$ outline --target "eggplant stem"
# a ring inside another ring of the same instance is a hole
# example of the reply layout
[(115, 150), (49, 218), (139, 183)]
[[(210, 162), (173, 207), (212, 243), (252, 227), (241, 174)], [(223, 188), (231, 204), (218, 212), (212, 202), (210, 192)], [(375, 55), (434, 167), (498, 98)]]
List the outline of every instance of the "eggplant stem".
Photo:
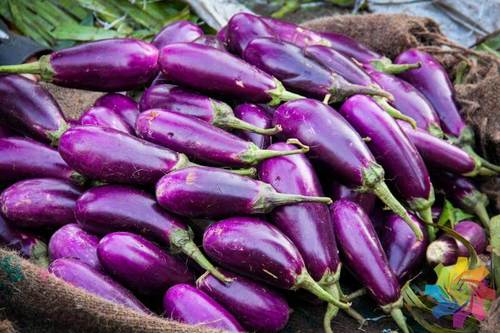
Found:
[(307, 153), (309, 151), (309, 147), (301, 143), (296, 139), (289, 139), (286, 143), (292, 143), (300, 146), (300, 149), (290, 150), (274, 150), (262, 149), (258, 148), (255, 144), (250, 143), (249, 148), (238, 156), (243, 163), (251, 165), (257, 164), (259, 162), (271, 158), (290, 155)]
[(280, 104), (283, 101), (288, 101), (298, 99), (302, 99), (306, 97), (287, 91), (279, 80), (275, 79), (274, 78), (275, 88), (273, 89), (269, 89), (271, 90), (266, 91), (267, 93), (271, 99), (272, 100), (267, 103), (272, 106)]
[(350, 302), (357, 298), (362, 296), (366, 294), (367, 291), (366, 288), (361, 288), (345, 296), (343, 299)]
[(401, 329), (403, 333), (410, 333), (406, 321), (406, 319), (401, 309), (403, 305), (403, 297), (401, 296), (398, 300), (392, 303), (381, 306), (382, 310), (387, 313), (389, 313), (400, 329)]
[(242, 176), (246, 176), (251, 178), (255, 178), (257, 174), (257, 169), (253, 167), (249, 168), (235, 169), (225, 169), (228, 171), (232, 173), (237, 174)]
[(51, 143), (52, 146), (57, 147), (59, 143), (60, 137), (68, 130), (70, 126), (65, 122), (64, 123), (60, 125), (60, 126), (57, 130), (53, 131), (47, 133), (47, 137), (50, 139)]
[(479, 202), (474, 206), (473, 210), (474, 212), (478, 217), (482, 224), (489, 233), (490, 230), (490, 218), (488, 213), (484, 204), (480, 202)]
[(383, 57), (385, 58), (380, 59), (376, 59), (371, 61), (371, 66), (378, 71), (383, 72), (389, 74), (399, 74), (406, 71), (413, 69), (417, 69), (421, 67), (421, 63), (420, 62), (411, 64), (393, 64), (390, 60), (390, 59)]
[(309, 196), (293, 194), (280, 193), (276, 192), (268, 200), (273, 207), (290, 204), (307, 202), (320, 203), (329, 205), (332, 203), (332, 199), (328, 197), (313, 196)]
[[(424, 221), (428, 223), (433, 224), (432, 213), (431, 207), (428, 207), (418, 212), (423, 221)], [(429, 242), (431, 242), (436, 239), (436, 228), (431, 225), (427, 224), (427, 229), (429, 238)]]
[(316, 296), (320, 299), (329, 303), (336, 307), (343, 309), (348, 309), (350, 306), (350, 304), (344, 303), (337, 298), (331, 295), (320, 286), (309, 274), (305, 269), (297, 278), (296, 287), (304, 289), (310, 292)]
[(493, 171), (498, 174), (499, 172), (500, 174), (500, 166), (498, 165), (496, 165), (488, 161), (482, 157), (479, 157), (481, 161), (483, 167), (484, 167)]
[(26, 74), (40, 74), (41, 72), (41, 66), (40, 62), (36, 61), (38, 62), (32, 62), (23, 64), (11, 65), (0, 66), (0, 71), (1, 73)]
[[(325, 333), (333, 333), (333, 331), (331, 327), (331, 323), (334, 317), (338, 314), (339, 308), (329, 303), (327, 306), (327, 309), (324, 315), (323, 322), (323, 326)], [(337, 284), (333, 284), (326, 287), (325, 288), (326, 291), (333, 297), (339, 299), (340, 295), (338, 286)]]
[[(489, 177), (498, 175), (498, 172), (496, 172), (490, 169), (486, 168), (482, 166), (477, 170), (477, 174), (481, 176), (485, 176)], [(482, 162), (478, 162), (481, 163), (482, 165)], [(473, 176), (475, 175), (470, 175)], [(467, 176), (466, 174), (465, 176)]]
[(417, 127), (416, 121), (412, 118), (408, 116), (403, 114), (398, 110), (389, 104), (386, 98), (384, 98), (377, 96), (373, 96), (373, 98), (381, 108), (385, 111), (392, 117), (395, 119), (399, 119), (403, 121), (407, 122), (414, 128), (412, 129), (416, 129)]
[(264, 135), (268, 135), (271, 136), (281, 132), (282, 129), (280, 125), (277, 125), (271, 128), (261, 128), (244, 121), (234, 116), (230, 116), (226, 118), (219, 120), (216, 124), (221, 127), (235, 129), (252, 132)]
[(428, 127), (427, 130), (430, 134), (438, 138), (443, 139), (444, 137), (444, 133), (441, 128), (439, 124), (435, 123), (431, 123)]

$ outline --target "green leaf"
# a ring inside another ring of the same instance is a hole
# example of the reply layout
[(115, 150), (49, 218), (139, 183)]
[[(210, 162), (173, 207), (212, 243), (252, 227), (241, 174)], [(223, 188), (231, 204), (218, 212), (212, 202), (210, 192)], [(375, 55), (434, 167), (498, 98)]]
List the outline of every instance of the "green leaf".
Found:
[(126, 21), (126, 13), (118, 7), (109, 1), (91, 0), (78, 0), (79, 4), (84, 7), (95, 12), (98, 16), (101, 19), (107, 23), (112, 25), (114, 29), (125, 34), (129, 34), (132, 33), (133, 29)]
[(52, 0), (53, 3), (57, 5), (65, 11), (80, 20), (82, 20), (90, 13), (82, 7), (77, 5), (75, 5), (75, 1), (73, 0)]
[(126, 37), (126, 35), (117, 31), (113, 30), (108, 30), (89, 26), (85, 26), (76, 24), (65, 24), (57, 27), (51, 34), (56, 38), (62, 40), (87, 41), (92, 41), (104, 39)]
[(445, 200), (442, 210), (441, 214), (437, 223), (438, 225), (454, 227), (457, 223), (463, 220), (474, 218), (474, 215), (465, 212), (458, 208), (456, 208), (447, 200)]
[(108, 0), (108, 3), (111, 3), (125, 13), (126, 13), (129, 18), (146, 28), (157, 31), (162, 27), (161, 23), (151, 16), (137, 7), (133, 5), (127, 0)]

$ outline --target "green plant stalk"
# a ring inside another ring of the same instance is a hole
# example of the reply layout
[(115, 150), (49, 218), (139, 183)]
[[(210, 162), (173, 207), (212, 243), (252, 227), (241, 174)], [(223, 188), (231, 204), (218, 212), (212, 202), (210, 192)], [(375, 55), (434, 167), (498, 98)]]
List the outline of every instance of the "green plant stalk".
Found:
[(161, 23), (154, 18), (135, 6), (128, 2), (128, 0), (109, 0), (108, 2), (119, 8), (131, 19), (142, 26), (152, 30), (158, 30), (162, 27)]
[(24, 5), (49, 23), (56, 28), (59, 24), (72, 23), (76, 23), (77, 21), (56, 6), (49, 1), (31, 0), (21, 0), (20, 2), (24, 3)]
[(300, 8), (300, 1), (296, 0), (286, 0), (283, 6), (278, 10), (270, 15), (274, 18), (282, 18), (287, 15), (296, 11)]
[(82, 20), (90, 14), (87, 10), (80, 6), (76, 6), (74, 0), (51, 0), (52, 2), (53, 3), (61, 8), (66, 12), (78, 19)]
[(85, 26), (77, 24), (67, 24), (58, 26), (52, 33), (53, 37), (57, 39), (63, 40), (86, 41), (92, 41), (104, 39), (125, 37), (128, 35), (114, 30), (108, 30), (91, 26)]
[(15, 0), (9, 0), (9, 6), (13, 22), (20, 31), (25, 35), (30, 37), (41, 44), (50, 47), (54, 41), (47, 31), (52, 29), (52, 25), (48, 30), (44, 25), (39, 22), (40, 19), (32, 14), (32, 13), (19, 3)]
[(81, 6), (90, 10), (98, 14), (98, 17), (102, 20), (110, 24), (114, 23), (116, 24), (112, 27), (116, 30), (128, 34), (135, 30), (131, 27), (123, 20), (116, 23), (116, 21), (123, 17), (125, 13), (117, 7), (108, 1), (92, 0), (78, 0)]

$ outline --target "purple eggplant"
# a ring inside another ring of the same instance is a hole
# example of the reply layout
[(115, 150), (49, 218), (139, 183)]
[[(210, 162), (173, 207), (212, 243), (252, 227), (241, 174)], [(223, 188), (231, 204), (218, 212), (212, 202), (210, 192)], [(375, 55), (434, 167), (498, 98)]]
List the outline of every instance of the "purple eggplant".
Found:
[(197, 288), (204, 292), (230, 311), (247, 330), (254, 332), (267, 332), (271, 333), (280, 331), (284, 328), (288, 321), (291, 311), (284, 297), (270, 288), (252, 280), (223, 270), (223, 274), (231, 278), (231, 282), (227, 284), (221, 282), (210, 274), (203, 274), (196, 282)]
[(274, 113), (274, 123), (283, 127), (283, 136), (297, 138), (310, 147), (310, 155), (319, 159), (327, 165), (340, 181), (355, 189), (374, 193), (390, 208), (397, 214), (403, 217), (421, 240), (422, 235), (418, 226), (414, 225), (410, 217), (404, 208), (391, 193), (384, 181), (384, 170), (376, 161), (366, 144), (359, 135), (340, 114), (330, 107), (318, 101), (309, 99), (303, 99), (296, 101), (291, 101), (280, 106)]
[(356, 94), (365, 94), (376, 95), (391, 98), (390, 94), (376, 88), (351, 84), (338, 74), (329, 71), (314, 61), (306, 57), (301, 48), (289, 43), (273, 38), (258, 38), (252, 40), (247, 46), (242, 57), (249, 63), (272, 75), (282, 82), (288, 89), (310, 97), (319, 98), (323, 98), (328, 95), (330, 96), (329, 101), (333, 102), (337, 102), (341, 101), (347, 97)]
[(89, 233), (84, 230), (77, 224), (67, 224), (56, 231), (51, 237), (49, 243), (49, 252), (50, 260), (53, 261), (60, 258), (73, 258), (77, 259), (91, 267), (97, 270), (102, 270), (102, 268), (97, 255), (97, 248), (99, 241), (98, 237)]
[(93, 106), (86, 111), (82, 114), (79, 120), (79, 125), (89, 126), (96, 126), (108, 128), (112, 128), (125, 133), (132, 135), (134, 134), (134, 130), (116, 113), (111, 109), (106, 107), (98, 106)]
[(427, 165), (434, 168), (466, 176), (474, 176), (478, 174), (489, 174), (491, 170), (483, 168), (481, 160), (469, 154), (464, 150), (446, 141), (432, 135), (428, 132), (419, 128), (415, 129), (403, 122), (397, 121), (400, 127), (417, 149), (419, 153)]
[(291, 290), (304, 289), (335, 306), (346, 309), (350, 306), (341, 302), (334, 296), (325, 291), (310, 275), (306, 269), (303, 259), (295, 245), (278, 229), (265, 221), (256, 218), (244, 217), (233, 217), (218, 222), (207, 228), (203, 237), (203, 247), (206, 253), (223, 267), (247, 276), (267, 283), (283, 289)]
[(353, 274), (368, 290), (371, 295), (386, 313), (390, 313), (393, 318), (403, 332), (408, 333), (409, 332), (404, 315), (401, 310), (403, 304), (403, 300), (400, 291), (400, 287), (397, 276), (392, 271), (390, 265), (385, 254), (371, 222), (369, 218), (360, 206), (346, 199), (341, 199), (334, 204), (331, 208), (333, 225), (340, 249), (344, 256), (346, 266), (355, 274)]
[(194, 279), (194, 275), (189, 270), (185, 262), (167, 253), (153, 243), (138, 235), (127, 232), (117, 232), (108, 234), (102, 238), (98, 245), (97, 252), (101, 263), (106, 271), (118, 281), (132, 290), (136, 291), (141, 294), (154, 296), (155, 295), (163, 294), (169, 286), (180, 283), (193, 283)]
[[(426, 255), (428, 263), (434, 266), (440, 264), (442, 264), (446, 266), (454, 264), (457, 262), (458, 257), (469, 257), (469, 251), (463, 243), (445, 234), (428, 246)], [(453, 230), (470, 242), (477, 254), (483, 254), (488, 243), (485, 231), (481, 226), (474, 222), (466, 220), (460, 222), (454, 226)]]
[(388, 262), (391, 269), (398, 278), (400, 283), (403, 284), (417, 272), (425, 260), (426, 249), (429, 243), (427, 232), (425, 227), (415, 215), (411, 215), (412, 219), (420, 228), (424, 235), (424, 239), (420, 241), (416, 239), (415, 235), (405, 222), (399, 216), (391, 214), (385, 218), (381, 233), (381, 242), (387, 256)]
[(341, 199), (346, 199), (356, 203), (368, 214), (370, 215), (374, 209), (377, 197), (373, 194), (368, 192), (364, 192), (358, 191), (352, 188), (342, 184), (332, 179), (330, 187), (330, 195), (334, 202)]
[[(299, 250), (307, 268), (314, 280), (326, 284), (336, 283), (340, 273), (340, 262), (333, 232), (328, 206), (324, 204), (314, 203), (301, 203), (299, 204), (280, 207), (273, 211), (271, 219), (274, 225), (290, 239)], [(286, 193), (310, 196), (323, 196), (323, 192), (318, 178), (311, 164), (304, 155), (295, 155), (275, 158), (262, 162), (259, 166), (259, 179), (269, 184), (281, 193)], [(293, 149), (293, 146), (283, 143), (277, 143), (270, 146), (275, 150), (287, 151)]]
[(69, 167), (56, 150), (46, 145), (27, 138), (14, 137), (8, 138), (0, 138), (0, 183), (12, 183), (16, 181), (31, 178), (58, 178), (70, 181), (82, 185), (85, 181), (84, 177)]
[(169, 214), (160, 207), (152, 196), (140, 190), (125, 186), (117, 185), (105, 185), (90, 189), (77, 200), (75, 211), (75, 217), (83, 229), (96, 234), (102, 235), (118, 231), (128, 231), (138, 233), (146, 237), (150, 237), (170, 247), (173, 252), (180, 251), (184, 253), (206, 270), (222, 280), (226, 279), (210, 263), (192, 240), (191, 232), (187, 226), (178, 218)]
[(173, 170), (191, 165), (186, 156), (163, 147), (158, 146), (114, 129), (94, 126), (77, 126), (68, 130), (60, 139), (59, 152), (68, 165), (89, 178), (107, 182), (141, 184), (154, 184), (165, 174)]
[(490, 219), (486, 208), (488, 205), (489, 201), (487, 196), (478, 190), (472, 181), (466, 178), (446, 172), (441, 172), (437, 173), (433, 173), (432, 178), (433, 183), (442, 191), (445, 193), (449, 200), (450, 200), (457, 206), (470, 213), (477, 215), (484, 227), (489, 230)]
[(0, 78), (0, 118), (12, 127), (21, 132), (33, 137), (38, 140), (57, 145), (59, 138), (68, 127), (67, 123), (58, 104), (51, 94), (35, 82), (20, 75), (2, 75)]
[(195, 288), (187, 284), (177, 284), (166, 291), (163, 300), (163, 305), (165, 316), (178, 321), (189, 324), (208, 328), (217, 329), (226, 332), (244, 332), (243, 328), (231, 314), (218, 303), (202, 291)]
[(241, 12), (232, 16), (227, 25), (225, 36), (225, 43), (227, 44), (229, 51), (238, 55), (243, 56), (245, 50), (250, 42), (257, 38), (275, 38), (274, 34), (271, 28), (261, 20), (261, 18), (250, 13)]
[(197, 25), (189, 21), (185, 20), (180, 20), (163, 27), (162, 29), (153, 39), (151, 43), (158, 49), (170, 44), (177, 43), (191, 42), (204, 35), (203, 30)]
[(203, 217), (207, 218), (237, 215), (262, 214), (270, 212), (276, 207), (295, 203), (312, 202), (330, 204), (332, 199), (326, 197), (279, 193), (271, 185), (226, 171), (218, 168), (200, 167), (191, 167), (169, 173), (161, 178), (156, 187), (156, 199), (162, 207), (178, 215), (190, 217)]
[(143, 41), (132, 39), (106, 39), (82, 44), (41, 56), (38, 62), (16, 65), (0, 66), (0, 72), (11, 73), (26, 73), (39, 74), (44, 81), (48, 81), (60, 86), (81, 89), (109, 92), (131, 90), (149, 82), (158, 72), (158, 50), (153, 45)]
[(224, 25), (216, 34), (216, 38), (227, 47), (226, 38), (227, 40), (227, 25)]
[[(246, 103), (238, 105), (234, 110), (234, 115), (241, 120), (263, 129), (272, 127), (272, 120), (271, 118), (261, 105), (260, 105)], [(237, 135), (243, 139), (249, 141), (253, 143), (260, 149), (266, 149), (271, 143), (271, 137), (249, 131), (238, 131)]]
[(0, 206), (1, 212), (15, 227), (38, 228), (52, 228), (75, 222), (74, 214), (75, 202), (82, 193), (81, 189), (64, 180), (48, 178), (39, 178), (20, 181), (9, 187), (2, 192), (0, 196)]
[(104, 95), (100, 97), (94, 102), (94, 106), (99, 107), (106, 107), (114, 111), (130, 128), (134, 129), (136, 119), (139, 114), (139, 107), (137, 103), (131, 98), (127, 96), (121, 94), (115, 93), (110, 93)]
[(19, 252), (23, 256), (39, 266), (46, 268), (49, 263), (47, 245), (36, 236), (11, 227), (0, 213), (0, 245)]
[(235, 97), (245, 101), (263, 103), (278, 104), (282, 101), (302, 98), (302, 96), (288, 92), (278, 80), (244, 61), (226, 52), (210, 47), (193, 43), (179, 43), (166, 46), (161, 50), (159, 60), (160, 67), (166, 78), (174, 83), (205, 92)]
[(14, 135), (14, 132), (4, 124), (3, 125), (0, 121), (0, 139), (2, 138), (6, 138)]
[(181, 153), (185, 154), (194, 160), (214, 165), (235, 167), (242, 166), (254, 165), (263, 160), (273, 157), (308, 152), (308, 147), (302, 146), (301, 148), (286, 152), (260, 149), (255, 145), (208, 123), (200, 119), (170, 111), (166, 109), (152, 109), (141, 113), (136, 122), (136, 132), (139, 137)]
[(117, 283), (107, 276), (96, 270), (77, 259), (69, 258), (60, 258), (51, 263), (49, 267), (49, 272), (68, 283), (78, 288), (84, 289), (88, 292), (103, 298), (111, 302), (125, 306), (139, 312), (147, 314), (151, 313), (132, 293)]
[(377, 105), (375, 101), (366, 96), (357, 95), (348, 99), (340, 108), (340, 112), (344, 117), (356, 130), (361, 135), (368, 138), (367, 144), (376, 159), (384, 168), (390, 180), (390, 183), (407, 203), (414, 210), (428, 223), (432, 223), (431, 208), (434, 201), (434, 192), (427, 169), (417, 150), (395, 121)]
[(210, 123), (217, 127), (224, 128), (245, 130), (267, 135), (272, 135), (279, 132), (279, 128), (261, 128), (247, 122), (243, 121), (235, 116), (230, 106), (225, 103), (189, 90), (172, 85), (166, 84), (157, 84), (147, 89), (142, 96), (140, 103), (142, 111), (158, 108), (198, 118)]
[(406, 65), (396, 64), (392, 64), (389, 59), (369, 49), (365, 46), (351, 38), (343, 34), (332, 32), (327, 32), (319, 33), (291, 23), (276, 19), (267, 17), (260, 18), (271, 28), (276, 37), (282, 40), (296, 45), (303, 48), (309, 45), (322, 45), (330, 47), (343, 54), (347, 57), (356, 59), (360, 63), (372, 64), (377, 70), (393, 74), (408, 70), (409, 69), (418, 67), (418, 64), (410, 64)]
[(224, 51), (226, 50), (224, 43), (219, 40), (216, 36), (212, 35), (202, 35), (193, 41), (193, 43), (204, 45)]

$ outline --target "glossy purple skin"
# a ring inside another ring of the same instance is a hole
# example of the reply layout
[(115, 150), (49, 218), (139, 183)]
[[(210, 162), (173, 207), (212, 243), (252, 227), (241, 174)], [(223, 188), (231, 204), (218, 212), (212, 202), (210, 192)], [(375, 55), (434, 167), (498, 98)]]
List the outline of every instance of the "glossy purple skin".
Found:
[(369, 218), (359, 205), (345, 199), (341, 199), (331, 206), (332, 217), (335, 233), (340, 250), (343, 252), (346, 266), (353, 272), (355, 277), (365, 286), (373, 297), (380, 305), (384, 305), (392, 303), (398, 300), (400, 296), (400, 288), (398, 280), (396, 276), (392, 271), (381, 244)]
[(50, 78), (53, 83), (61, 86), (82, 89), (109, 92), (131, 90), (149, 82), (158, 72), (158, 59), (159, 51), (151, 44), (143, 41), (131, 39), (108, 39), (81, 44), (70, 48), (60, 50), (49, 55), (49, 64), (53, 73)]
[(238, 13), (231, 18), (227, 24), (226, 38), (225, 41), (228, 46), (228, 49), (233, 53), (242, 56), (246, 48), (251, 41), (257, 38), (266, 37), (274, 38), (275, 37), (273, 32), (269, 26), (260, 19), (262, 18), (249, 13)]
[(452, 238), (445, 235), (440, 237), (436, 240), (430, 243), (427, 249), (426, 253), (427, 261), (431, 266), (435, 266), (442, 263), (445, 267), (456, 263), (458, 256), (458, 251), (457, 242)]
[(189, 43), (180, 43), (167, 46), (160, 51), (159, 65), (166, 78), (174, 83), (208, 93), (214, 93), (232, 97), (251, 102), (265, 103), (270, 101), (271, 97), (268, 92), (277, 87), (273, 77), (240, 59), (226, 52), (199, 44)]
[(427, 131), (440, 128), (440, 121), (436, 112), (426, 97), (421, 94), (415, 87), (393, 75), (387, 74), (368, 68), (367, 70), (373, 80), (383, 89), (391, 93), (394, 98), (391, 102), (399, 111), (415, 120), (417, 127)]
[[(241, 104), (234, 108), (234, 113), (236, 117), (246, 122), (256, 126), (260, 128), (268, 128), (272, 127), (272, 119), (267, 113), (262, 106), (254, 104), (244, 103), (246, 104)], [(237, 135), (246, 141), (252, 142), (261, 149), (266, 149), (271, 143), (271, 138), (270, 136), (258, 134), (253, 132), (243, 131), (238, 131)]]
[(46, 177), (70, 180), (75, 176), (75, 172), (69, 167), (56, 150), (46, 145), (27, 138), (17, 137), (12, 137), (8, 138), (0, 138), (0, 183), (12, 183), (19, 180), (30, 178), (39, 178)]
[(410, 126), (407, 122), (397, 121), (399, 125), (411, 142), (412, 142), (427, 165), (435, 168), (451, 172), (457, 174), (467, 174), (473, 172), (476, 168), (476, 163), (472, 157), (460, 148), (432, 135), (426, 131), (419, 128), (415, 129)]
[(429, 54), (415, 49), (410, 49), (400, 54), (394, 61), (398, 64), (421, 63), (420, 68), (409, 70), (398, 75), (407, 81), (420, 91), (428, 100), (432, 105), (441, 121), (441, 125), (445, 133), (456, 137), (460, 137), (466, 125), (462, 118), (456, 105), (454, 96), (455, 92), (447, 73), (439, 62)]
[(397, 191), (404, 200), (410, 202), (418, 198), (422, 198), (426, 200), (431, 197), (432, 187), (429, 175), (425, 165), (417, 150), (397, 124), (394, 119), (376, 104), (374, 100), (369, 97), (361, 95), (355, 95), (345, 101), (339, 111), (361, 136), (370, 138), (367, 144), (376, 159), (384, 168), (386, 172), (388, 181)]
[(227, 34), (227, 25), (224, 25), (216, 34), (216, 38), (221, 42), (224, 44), (226, 44)]
[(163, 305), (165, 316), (178, 321), (188, 324), (221, 330), (227, 332), (244, 332), (244, 330), (234, 317), (221, 305), (203, 292), (187, 284), (179, 284), (168, 289), (163, 298)]
[[(472, 221), (466, 220), (462, 221), (455, 225), (454, 230), (468, 240), (474, 248), (476, 250), (477, 254), (481, 254), (485, 252), (488, 242), (484, 229), (478, 224)], [(467, 257), (469, 256), (469, 252), (467, 248), (460, 242), (456, 240), (457, 246), (457, 250), (458, 256)]]
[(442, 172), (433, 174), (432, 181), (439, 188), (445, 191), (446, 194), (453, 203), (462, 208), (467, 207), (466, 201), (471, 198), (480, 194), (477, 188), (471, 180), (464, 177), (447, 172)]
[(365, 86), (370, 85), (375, 83), (369, 75), (359, 66), (350, 59), (341, 53), (330, 47), (322, 45), (311, 45), (303, 48), (304, 55), (320, 64), (326, 68), (331, 72), (339, 74), (344, 78), (351, 83)]
[(111, 109), (122, 118), (122, 119), (130, 128), (134, 128), (136, 119), (139, 113), (139, 107), (137, 103), (131, 98), (122, 94), (114, 93), (109, 93), (100, 97), (94, 102), (94, 106), (99, 106), (106, 107)]
[(358, 191), (352, 188), (342, 184), (334, 180), (331, 181), (330, 192), (331, 198), (335, 201), (342, 199), (346, 199), (356, 203), (369, 215), (374, 209), (377, 197), (373, 194), (368, 192), (364, 192)]
[(332, 32), (320, 32), (319, 35), (322, 39), (323, 43), (329, 44), (328, 46), (345, 55), (346, 57), (353, 58), (359, 62), (367, 64), (374, 60), (382, 59), (383, 56), (372, 50), (348, 36), (340, 33)]
[(99, 241), (98, 237), (89, 233), (84, 230), (77, 224), (67, 224), (56, 231), (51, 237), (49, 243), (49, 252), (50, 260), (53, 261), (60, 258), (73, 258), (77, 259), (91, 267), (97, 270), (103, 270), (97, 256), (97, 248)]
[(204, 275), (197, 280), (197, 288), (204, 292), (230, 311), (246, 329), (252, 332), (277, 332), (283, 329), (287, 324), (291, 310), (288, 305), (284, 297), (272, 289), (250, 279), (226, 271), (222, 271), (224, 275), (232, 279), (231, 283), (225, 284), (210, 274)]
[(166, 245), (170, 244), (169, 238), (176, 230), (187, 230), (187, 228), (178, 218), (171, 215), (160, 207), (152, 196), (145, 192), (131, 187), (120, 185), (105, 185), (92, 188), (83, 194), (76, 202), (75, 215), (77, 221), (82, 228), (90, 232), (97, 234), (102, 235), (118, 231), (128, 231), (138, 233), (146, 237), (150, 237)]
[(4, 138), (9, 137), (14, 135), (14, 133), (4, 124), (0, 123), (0, 138)]
[(359, 135), (345, 119), (332, 108), (319, 101), (308, 99), (301, 99), (283, 104), (275, 111), (273, 123), (281, 126), (283, 135), (288, 138), (296, 138), (310, 147), (309, 155), (325, 162), (336, 176), (345, 183), (355, 187), (363, 186), (362, 170), (375, 162), (374, 157)]
[(391, 214), (386, 217), (380, 238), (382, 246), (385, 251), (390, 267), (399, 280), (402, 284), (412, 277), (419, 270), (425, 259), (426, 249), (429, 243), (426, 228), (414, 214), (409, 214), (414, 223), (418, 225), (424, 236), (422, 241), (417, 240), (415, 234), (402, 218), (395, 214)]
[(20, 181), (9, 187), (2, 192), (0, 196), (0, 203), (1, 213), (17, 227), (36, 228), (52, 228), (75, 222), (74, 214), (75, 202), (82, 193), (81, 189), (64, 180), (48, 178), (39, 178)]
[(176, 43), (191, 42), (204, 35), (203, 31), (200, 27), (193, 23), (189, 21), (185, 20), (180, 20), (165, 26), (154, 38), (151, 43), (158, 49), (170, 44)]
[(80, 288), (114, 303), (119, 304), (139, 312), (149, 314), (150, 312), (131, 292), (120, 285), (107, 276), (83, 263), (77, 259), (69, 258), (62, 258), (56, 260), (49, 265), (49, 272), (53, 274), (57, 277), (74, 286)]
[[(314, 203), (302, 203), (276, 208), (272, 214), (272, 223), (290, 239), (299, 250), (309, 272), (315, 281), (319, 281), (323, 278), (334, 275), (339, 269), (339, 259), (328, 206), (324, 204)], [(318, 178), (309, 160), (302, 154), (272, 158), (259, 164), (259, 179), (271, 185), (279, 192), (315, 196), (322, 196), (323, 192)], [(271, 146), (273, 150), (291, 150), (295, 147), (284, 143), (276, 143)]]
[(295, 92), (311, 97), (322, 98), (329, 93), (334, 84), (334, 79), (332, 75), (328, 70), (304, 55), (302, 49), (292, 44), (273, 38), (258, 38), (251, 41), (247, 46), (243, 55), (243, 59), (249, 63), (272, 75), (282, 82), (287, 88)]
[(106, 107), (98, 106), (93, 106), (86, 111), (82, 114), (79, 120), (79, 124), (86, 126), (86, 125), (103, 127), (108, 128), (112, 128), (125, 133), (132, 135), (134, 134), (133, 128), (132, 128), (116, 113), (111, 109)]
[(146, 89), (141, 98), (140, 103), (140, 107), (141, 111), (145, 111), (159, 108), (178, 113), (198, 118), (211, 123), (214, 119), (214, 103), (222, 103), (211, 98), (195, 92), (194, 91), (173, 85), (167, 84), (157, 84)]
[(297, 278), (305, 269), (305, 264), (297, 248), (279, 229), (263, 220), (257, 218), (243, 217), (233, 217), (221, 221), (207, 228), (203, 237), (203, 248), (209, 257), (224, 267), (241, 274), (267, 283), (283, 289), (290, 289), (295, 286)]
[(136, 132), (139, 137), (181, 153), (183, 153), (194, 160), (214, 165), (240, 167), (248, 164), (239, 156), (251, 148), (251, 143), (212, 125), (205, 121), (189, 116), (169, 111), (166, 109), (151, 109), (140, 114), (137, 120), (136, 127)]
[(8, 248), (19, 252), (23, 257), (28, 258), (32, 258), (34, 254), (34, 250), (37, 245), (44, 243), (36, 236), (17, 229), (11, 227), (0, 213), (0, 246), (4, 246)]
[(166, 148), (158, 146), (114, 129), (94, 126), (76, 126), (65, 132), (60, 141), (59, 152), (64, 160), (77, 171), (91, 178), (107, 182), (139, 184), (153, 184), (176, 165), (179, 159), (179, 154)]
[(106, 271), (125, 286), (141, 294), (154, 296), (163, 294), (169, 286), (180, 283), (193, 283), (194, 279), (193, 273), (189, 271), (188, 267), (184, 261), (169, 254), (153, 243), (138, 235), (127, 232), (116, 232), (108, 234), (102, 238), (97, 249), (99, 259)]
[(53, 141), (51, 134), (67, 126), (66, 122), (58, 104), (51, 94), (34, 81), (19, 75), (2, 75), (0, 78), (0, 119), (13, 128), (38, 140), (49, 143)]
[(190, 167), (172, 172), (160, 179), (156, 186), (156, 199), (162, 207), (174, 213), (182, 216), (207, 218), (236, 215), (247, 215), (253, 213), (253, 203), (264, 193), (275, 191), (264, 183), (247, 177), (241, 176), (219, 168), (199, 167)]
[(224, 43), (220, 41), (217, 37), (218, 36), (210, 35), (203, 35), (192, 41), (195, 43), (215, 48), (224, 51), (226, 50)]

